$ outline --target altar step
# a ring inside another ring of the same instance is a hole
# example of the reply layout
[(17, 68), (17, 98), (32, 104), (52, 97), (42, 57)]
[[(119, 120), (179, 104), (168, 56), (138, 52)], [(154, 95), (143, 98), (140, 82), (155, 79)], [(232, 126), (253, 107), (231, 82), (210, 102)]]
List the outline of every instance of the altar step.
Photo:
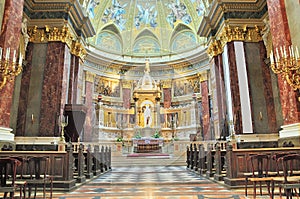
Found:
[(170, 154), (168, 156), (164, 154), (155, 154), (151, 155), (151, 154), (146, 155), (126, 154), (127, 155), (117, 156), (112, 156), (112, 167), (119, 167), (136, 165), (141, 166), (185, 166), (186, 164), (186, 159), (184, 155), (184, 154), (177, 156)]

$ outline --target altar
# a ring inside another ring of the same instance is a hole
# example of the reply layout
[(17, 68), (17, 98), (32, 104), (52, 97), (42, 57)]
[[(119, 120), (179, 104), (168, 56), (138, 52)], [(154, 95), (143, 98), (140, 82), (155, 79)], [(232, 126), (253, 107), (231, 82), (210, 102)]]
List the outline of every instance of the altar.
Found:
[(133, 143), (133, 152), (136, 153), (152, 153), (150, 152), (160, 153), (162, 152), (163, 142), (163, 138), (151, 138), (146, 137), (148, 138), (134, 138), (132, 139)]

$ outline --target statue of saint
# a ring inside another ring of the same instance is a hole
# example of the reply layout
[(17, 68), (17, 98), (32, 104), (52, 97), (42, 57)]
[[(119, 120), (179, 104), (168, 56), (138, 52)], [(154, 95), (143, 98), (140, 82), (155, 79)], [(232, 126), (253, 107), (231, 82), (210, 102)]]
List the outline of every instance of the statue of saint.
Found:
[(22, 57), (25, 58), (25, 54), (29, 40), (30, 37), (29, 36), (27, 30), (27, 20), (25, 17), (22, 22), (21, 29), (20, 47), (20, 50), (22, 54)]
[(262, 38), (265, 46), (266, 48), (267, 54), (268, 59), (270, 54), (271, 53), (272, 47), (272, 40), (271, 36), (270, 27), (269, 21), (266, 17), (263, 21), (265, 25), (265, 26), (261, 31)]
[(150, 105), (146, 105), (146, 108), (144, 112), (144, 126), (146, 127), (150, 127), (150, 126), (152, 122), (151, 114), (151, 110), (149, 106)]

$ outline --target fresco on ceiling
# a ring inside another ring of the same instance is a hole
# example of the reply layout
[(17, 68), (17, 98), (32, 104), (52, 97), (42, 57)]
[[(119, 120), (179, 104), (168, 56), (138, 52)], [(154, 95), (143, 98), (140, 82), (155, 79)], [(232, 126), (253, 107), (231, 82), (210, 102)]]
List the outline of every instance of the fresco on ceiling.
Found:
[(113, 21), (119, 28), (121, 31), (124, 30), (125, 30), (125, 26), (126, 20), (123, 15), (126, 13), (125, 8), (127, 5), (127, 3), (121, 5), (118, 0), (112, 0), (112, 4), (110, 7), (106, 8), (103, 15), (102, 20), (104, 23), (108, 23), (109, 21)]
[(180, 0), (173, 0), (175, 1), (171, 1), (171, 3), (167, 4), (167, 8), (171, 10), (172, 11), (168, 14), (166, 19), (172, 28), (174, 28), (174, 23), (180, 20), (184, 23), (186, 24), (190, 24), (192, 20), (191, 16), (188, 14), (186, 6), (184, 3), (180, 2)]
[[(99, 1), (95, 0), (90, 0), (89, 4), (88, 2), (87, 10), (89, 17), (93, 19), (95, 16), (95, 15), (94, 11), (96, 6), (100, 4), (100, 1), (98, 0)], [(87, 0), (85, 0), (84, 3), (83, 7), (85, 7)]]
[(190, 49), (197, 46), (197, 41), (195, 35), (191, 32), (186, 32), (188, 31), (180, 33), (173, 39), (173, 41), (171, 45), (171, 49), (173, 52), (184, 51), (186, 49)]
[(138, 12), (138, 13), (135, 17), (135, 25), (138, 30), (142, 24), (147, 25), (149, 25), (154, 28), (157, 26), (157, 21), (156, 23), (157, 17), (157, 10), (155, 10), (155, 6), (154, 5), (150, 6), (149, 2), (148, 4), (147, 2), (144, 8), (143, 5), (141, 5), (137, 4)]
[(99, 34), (98, 33), (96, 44), (96, 46), (102, 49), (111, 51), (122, 52), (122, 46), (120, 41), (117, 36), (108, 32), (103, 32)]
[(205, 6), (205, 4), (203, 0), (192, 0), (190, 1), (194, 4), (196, 4), (196, 11), (199, 17), (204, 15), (205, 11), (206, 11)]
[(150, 38), (143, 38), (139, 40), (134, 44), (133, 51), (135, 53), (152, 54), (159, 54), (160, 52), (160, 47), (159, 43), (155, 40)]

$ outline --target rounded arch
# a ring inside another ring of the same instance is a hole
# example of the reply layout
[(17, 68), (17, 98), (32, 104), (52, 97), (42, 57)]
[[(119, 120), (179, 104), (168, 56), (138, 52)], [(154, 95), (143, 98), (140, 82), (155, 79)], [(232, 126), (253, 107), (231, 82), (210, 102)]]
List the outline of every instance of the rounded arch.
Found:
[(97, 35), (96, 42), (95, 40), (95, 45), (96, 47), (105, 51), (113, 52), (122, 53), (123, 45), (123, 43), (121, 35), (118, 29), (114, 24), (110, 24), (110, 25), (104, 27)]
[(161, 45), (158, 38), (156, 36), (153, 32), (147, 29), (145, 29), (135, 38), (132, 49), (133, 53), (140, 54), (154, 55), (158, 55), (161, 51)]
[(170, 45), (169, 47), (171, 51), (176, 53), (186, 51), (190, 49), (194, 48), (198, 45), (197, 36), (192, 30), (191, 28), (184, 24), (178, 24), (174, 30), (170, 39)]

